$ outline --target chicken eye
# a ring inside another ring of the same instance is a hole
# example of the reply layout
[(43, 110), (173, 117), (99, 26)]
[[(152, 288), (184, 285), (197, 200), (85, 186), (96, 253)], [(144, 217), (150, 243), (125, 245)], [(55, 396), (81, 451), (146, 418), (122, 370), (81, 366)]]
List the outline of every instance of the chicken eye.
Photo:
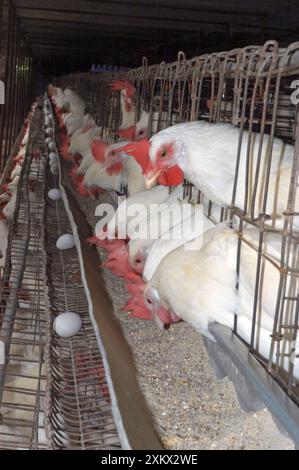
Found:
[(145, 131), (143, 130), (141, 130), (137, 133), (140, 135), (144, 134)]
[(147, 298), (147, 302), (150, 304), (152, 304), (152, 301), (151, 300)]
[(167, 150), (165, 149), (163, 149), (160, 155), (162, 158), (166, 157), (167, 155)]
[(137, 262), (135, 263), (140, 263), (141, 261), (139, 258), (135, 260)]

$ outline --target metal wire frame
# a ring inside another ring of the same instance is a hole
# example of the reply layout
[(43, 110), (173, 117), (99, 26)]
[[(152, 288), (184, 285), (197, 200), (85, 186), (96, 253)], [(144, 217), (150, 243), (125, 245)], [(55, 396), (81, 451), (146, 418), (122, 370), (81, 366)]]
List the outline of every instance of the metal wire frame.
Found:
[[(43, 353), (45, 341), (46, 311), (44, 300), (44, 255), (42, 242), (44, 201), (44, 156), (41, 151), (43, 142), (38, 139), (39, 109), (33, 115), (30, 127), (29, 142), (18, 188), (16, 208), (10, 227), (5, 268), (0, 290), (0, 339), (5, 344), (5, 364), (0, 366), (0, 449), (37, 449), (46, 447), (43, 422), (43, 406), (45, 379)], [(32, 154), (40, 152), (40, 159), (35, 161)]]
[[(79, 259), (76, 248), (65, 251), (59, 251), (56, 247), (56, 241), (60, 235), (72, 232), (63, 201), (59, 201), (47, 203), (45, 226), (46, 226), (47, 268), (48, 291), (50, 310), (47, 339), (46, 354), (46, 373), (47, 377), (46, 396), (46, 428), (50, 449), (120, 449), (121, 445), (112, 413), (111, 401), (102, 360), (94, 330), (89, 314), (88, 304), (82, 281)], [(59, 337), (53, 329), (53, 321), (58, 314), (66, 311), (72, 311), (78, 313), (82, 319), (82, 326), (80, 331), (73, 337), (66, 339)], [(53, 187), (59, 187), (59, 178), (52, 175), (48, 169), (46, 178), (47, 184), (47, 190)]]
[[(28, 42), (23, 36), (20, 29), (19, 21), (16, 15), (15, 8), (11, 1), (9, 0), (7, 6), (0, 2), (0, 8), (1, 12), (0, 17), (0, 80), (4, 81), (5, 89), (5, 104), (0, 105), (0, 173), (4, 167), (21, 126), (32, 102), (33, 74), (33, 60)], [(6, 15), (2, 14), (7, 10), (7, 24), (5, 21)]]
[[(96, 76), (85, 74), (57, 77), (56, 82), (59, 86), (75, 88), (84, 98), (88, 97), (88, 111), (100, 119), (104, 126), (111, 126), (112, 121), (107, 119), (107, 107), (111, 110), (114, 106), (106, 103), (115, 98), (107, 91), (109, 82), (113, 79), (127, 79), (133, 83), (137, 91), (136, 102), (137, 106), (136, 121), (140, 116), (142, 110), (149, 112), (148, 136), (174, 123), (199, 119), (211, 122), (229, 122), (240, 128), (234, 185), (230, 207), (221, 209), (220, 218), (228, 217), (238, 226), (239, 240), (236, 274), (240, 275), (240, 261), (245, 246), (250, 246), (256, 255), (256, 275), (253, 299), (251, 340), (248, 346), (251, 352), (257, 355), (269, 372), (295, 401), (299, 403), (298, 381), (293, 377), (293, 361), (289, 362), (288, 371), (282, 371), (281, 364), (283, 359), (294, 357), (298, 330), (298, 260), (297, 256), (298, 232), (293, 228), (294, 219), (299, 216), (294, 210), (298, 183), (298, 156), (299, 152), (298, 107), (291, 103), (292, 81), (298, 78), (299, 66), (299, 43), (294, 43), (285, 49), (280, 49), (275, 41), (268, 41), (262, 46), (251, 45), (240, 49), (204, 55), (187, 60), (181, 51), (176, 62), (169, 64), (165, 63), (149, 66), (144, 58), (141, 67), (120, 75), (100, 74)], [(288, 203), (284, 216), (284, 228), (276, 231), (267, 224), (266, 208), (274, 137), (280, 137), (286, 143), (294, 145), (294, 156)], [(277, 299), (269, 360), (261, 359), (254, 345), (258, 333), (257, 323), (263, 291), (263, 278), (266, 262), (276, 266), (280, 281), (278, 291), (272, 293)], [(274, 230), (280, 240), (281, 254), (279, 261), (271, 259), (265, 249), (265, 235)], [(265, 134), (269, 135), (269, 153), (266, 161), (261, 204), (258, 210), (258, 186), (262, 176), (261, 161), (262, 146)], [(245, 182), (240, 181), (239, 172), (240, 155), (245, 131), (248, 131), (247, 154), (247, 169)], [(256, 167), (250, 179), (249, 171), (253, 141), (256, 132), (259, 132), (259, 148)], [(257, 245), (252, 244), (244, 235), (245, 224), (255, 227), (259, 233)], [(236, 196), (239, 186), (245, 184), (245, 199), (242, 207), (236, 207)], [(103, 129), (103, 136), (113, 136), (116, 127)], [(213, 212), (213, 204), (209, 203), (206, 215), (211, 216)], [(185, 193), (192, 192), (192, 185), (186, 181)], [(237, 317), (234, 332), (238, 334)], [(88, 91), (91, 86), (93, 90), (92, 96)], [(98, 113), (103, 108), (104, 116)]]

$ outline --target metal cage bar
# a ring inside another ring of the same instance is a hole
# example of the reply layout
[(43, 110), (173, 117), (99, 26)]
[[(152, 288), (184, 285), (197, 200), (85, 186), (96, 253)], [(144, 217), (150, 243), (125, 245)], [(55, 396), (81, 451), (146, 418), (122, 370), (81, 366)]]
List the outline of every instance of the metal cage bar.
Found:
[[(292, 83), (299, 75), (299, 43), (294, 43), (284, 49), (279, 48), (275, 41), (268, 41), (262, 46), (250, 45), (244, 48), (204, 55), (187, 60), (181, 51), (176, 62), (148, 66), (146, 59), (141, 67), (122, 74), (77, 74), (56, 78), (57, 86), (74, 88), (88, 102), (88, 110), (103, 123), (102, 134), (113, 138), (120, 119), (106, 119), (114, 108), (115, 95), (107, 92), (109, 82), (115, 78), (129, 80), (136, 88), (137, 120), (143, 110), (149, 112), (148, 137), (174, 123), (200, 119), (210, 122), (223, 122), (230, 123), (239, 128), (239, 141), (236, 158), (236, 167), (234, 185), (230, 207), (222, 209), (220, 219), (228, 217), (238, 226), (239, 240), (236, 273), (240, 275), (240, 260), (245, 249), (250, 248), (256, 255), (256, 274), (252, 310), (252, 322), (251, 339), (247, 346), (292, 399), (299, 403), (299, 388), (298, 379), (294, 377), (293, 364), (298, 327), (298, 266), (297, 255), (298, 233), (293, 223), (298, 219), (295, 204), (298, 181), (298, 105), (291, 102)], [(277, 137), (287, 145), (293, 145), (293, 165), (290, 183), (288, 204), (283, 217), (282, 229), (276, 229), (268, 225), (266, 210), (272, 162), (273, 146)], [(269, 358), (261, 358), (257, 345), (257, 323), (260, 312), (260, 302), (263, 296), (263, 277), (269, 262), (276, 268), (279, 281), (277, 291), (272, 293), (276, 298), (275, 318)], [(273, 259), (267, 251), (266, 240), (274, 232), (280, 241), (280, 257)], [(257, 243), (253, 243), (245, 236), (244, 225), (255, 227), (258, 234)], [(239, 168), (240, 156), (245, 147), (246, 153), (246, 164), (245, 181), (241, 179)], [(242, 184), (245, 188), (245, 198), (242, 205), (236, 203), (236, 197)], [(258, 139), (256, 164), (252, 171), (252, 149), (256, 138)], [(262, 169), (261, 154), (266, 139), (269, 150)], [(209, 203), (207, 213), (209, 217), (213, 211), (213, 204)], [(186, 181), (186, 191), (192, 191), (192, 186)], [(238, 323), (236, 318), (234, 333), (238, 334)]]
[[(4, 104), (0, 104), (0, 172), (2, 172), (17, 136), (31, 105), (32, 95), (32, 73), (33, 63), (29, 46), (23, 36), (15, 10), (13, 3), (9, 0), (6, 6), (4, 2), (0, 2), (0, 79), (4, 84), (5, 91), (4, 96)], [(5, 9), (7, 14), (3, 15)]]

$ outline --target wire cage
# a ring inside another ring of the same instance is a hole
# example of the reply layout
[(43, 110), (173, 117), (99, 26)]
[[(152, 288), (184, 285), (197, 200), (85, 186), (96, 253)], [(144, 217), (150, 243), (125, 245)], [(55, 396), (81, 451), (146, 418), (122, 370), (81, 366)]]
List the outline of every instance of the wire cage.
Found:
[(16, 137), (33, 100), (33, 90), (34, 66), (32, 54), (28, 39), (24, 37), (21, 31), (19, 19), (17, 17), (16, 9), (12, 2), (8, 1), (4, 6), (4, 1), (0, 7), (1, 26), (0, 33), (1, 56), (0, 71), (0, 79), (2, 83), (4, 94), (0, 107), (0, 171), (2, 172), (6, 162), (13, 147)]
[[(0, 449), (119, 449), (121, 446), (112, 411), (111, 399), (102, 358), (89, 313), (88, 303), (82, 281), (82, 276), (77, 250), (65, 254), (57, 249), (56, 242), (59, 236), (73, 231), (62, 200), (52, 202), (45, 196), (50, 188), (59, 185), (59, 178), (51, 174), (47, 164), (48, 152), (45, 140), (43, 101), (39, 101), (33, 108), (29, 123), (28, 142), (17, 191), (16, 208), (9, 226), (5, 264), (0, 281), (0, 345), (4, 350), (4, 363), (0, 365)], [(73, 338), (61, 338), (54, 332), (53, 321), (57, 315), (66, 311), (74, 311), (82, 317), (81, 331)]]
[[(295, 402), (299, 404), (298, 348), (297, 343), (299, 306), (298, 299), (298, 206), (297, 202), (299, 137), (298, 114), (298, 105), (294, 97), (299, 69), (299, 43), (294, 43), (282, 50), (275, 41), (268, 41), (262, 46), (251, 46), (218, 53), (207, 54), (187, 60), (184, 53), (180, 51), (177, 62), (151, 65), (144, 59), (141, 67), (122, 74), (86, 74), (58, 77), (54, 82), (61, 87), (69, 86), (81, 94), (88, 104), (88, 110), (103, 124), (102, 137), (114, 137), (120, 118), (116, 115), (119, 111), (118, 93), (109, 92), (109, 83), (113, 80), (125, 79), (131, 82), (136, 90), (136, 122), (140, 119), (144, 111), (149, 114), (147, 133), (148, 137), (160, 130), (177, 123), (198, 120), (229, 123), (239, 129), (235, 175), (230, 205), (215, 212), (212, 201), (207, 205), (206, 213), (215, 223), (227, 218), (237, 228), (239, 239), (236, 266), (236, 288), (242, 289), (242, 261), (249, 249), (254, 256), (253, 268), (255, 282), (251, 285), (253, 294), (248, 306), (252, 313), (252, 323), (249, 337), (244, 339), (240, 333), (236, 315), (234, 331), (247, 345), (250, 351)], [(267, 211), (267, 199), (270, 191), (269, 180), (273, 166), (274, 153), (280, 144), (282, 154), (286, 147), (292, 156), (285, 210), (277, 223), (271, 225)], [(262, 305), (267, 295), (271, 300), (269, 307), (275, 319), (267, 356), (262, 354), (259, 344), (260, 325), (263, 319)], [(240, 171), (241, 151), (246, 153), (246, 170), (243, 176)], [(192, 185), (186, 181), (186, 194), (192, 192)], [(265, 279), (271, 275), (271, 293)], [(275, 250), (270, 249), (270, 241), (275, 237)], [(262, 149), (267, 146), (266, 159), (262, 159)], [(239, 191), (244, 188), (244, 199), (240, 202)], [(254, 148), (257, 155), (253, 159)]]
[[(45, 221), (47, 226), (52, 225), (52, 229), (46, 232), (48, 293), (50, 310), (48, 322), (47, 341), (45, 352), (45, 358), (47, 379), (45, 394), (45, 407), (46, 425), (49, 447), (53, 449), (120, 449), (121, 445), (114, 421), (110, 396), (103, 362), (94, 330), (89, 314), (89, 309), (85, 291), (82, 282), (80, 266), (76, 248), (65, 252), (57, 250), (56, 245), (57, 237), (73, 231), (66, 213), (63, 201), (59, 200), (47, 205)], [(72, 338), (60, 338), (53, 330), (53, 321), (59, 313), (70, 311), (78, 313), (82, 320), (82, 326), (79, 332)], [(47, 190), (58, 185), (58, 177), (53, 175), (47, 170)]]
[[(44, 161), (42, 153), (43, 142), (37, 135), (37, 114), (33, 115), (30, 134), (35, 143), (28, 147), (17, 196), (16, 209), (10, 225), (6, 259), (0, 287), (0, 340), (4, 343), (5, 361), (0, 366), (0, 395), (1, 399), (0, 414), (0, 448), (9, 449), (32, 449), (45, 448), (46, 444), (43, 421), (44, 413), (43, 402), (45, 390), (45, 376), (44, 349), (46, 338), (46, 322), (47, 318), (43, 292), (44, 288), (44, 268), (43, 231), (44, 213), (43, 194), (45, 182), (44, 177)], [(32, 155), (37, 152), (42, 157), (36, 162)]]

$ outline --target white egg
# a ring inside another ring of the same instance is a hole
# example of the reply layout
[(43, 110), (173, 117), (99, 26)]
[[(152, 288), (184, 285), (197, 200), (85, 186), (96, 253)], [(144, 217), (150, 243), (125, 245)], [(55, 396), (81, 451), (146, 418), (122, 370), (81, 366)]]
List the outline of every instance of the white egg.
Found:
[(45, 140), (46, 144), (50, 144), (48, 143), (52, 142), (53, 139), (51, 137), (47, 137)]
[(54, 141), (52, 140), (48, 145), (49, 149), (52, 150), (56, 150), (56, 145)]
[(45, 124), (48, 128), (49, 127), (53, 126), (52, 120), (50, 116), (49, 115), (45, 117)]
[(59, 336), (63, 338), (67, 338), (71, 337), (76, 334), (80, 330), (82, 325), (82, 321), (81, 317), (77, 313), (71, 312), (65, 312), (58, 315), (55, 319), (53, 323), (53, 329)]
[(51, 163), (58, 162), (58, 154), (54, 152), (50, 152), (49, 157)]
[(61, 197), (61, 191), (58, 189), (54, 188), (48, 191), (48, 196), (51, 200), (55, 200), (55, 201), (60, 199)]
[(59, 167), (57, 166), (59, 166), (59, 161), (57, 157), (55, 158), (56, 157), (52, 157), (49, 161), (50, 167), (55, 166)]
[(56, 243), (56, 247), (60, 250), (64, 250), (73, 248), (75, 245), (74, 238), (72, 234), (64, 234), (57, 239)]
[(53, 128), (51, 127), (47, 127), (45, 131), (46, 134), (50, 136), (54, 135), (53, 134)]
[(55, 176), (59, 175), (59, 169), (58, 165), (51, 165), (50, 168), (51, 173)]

